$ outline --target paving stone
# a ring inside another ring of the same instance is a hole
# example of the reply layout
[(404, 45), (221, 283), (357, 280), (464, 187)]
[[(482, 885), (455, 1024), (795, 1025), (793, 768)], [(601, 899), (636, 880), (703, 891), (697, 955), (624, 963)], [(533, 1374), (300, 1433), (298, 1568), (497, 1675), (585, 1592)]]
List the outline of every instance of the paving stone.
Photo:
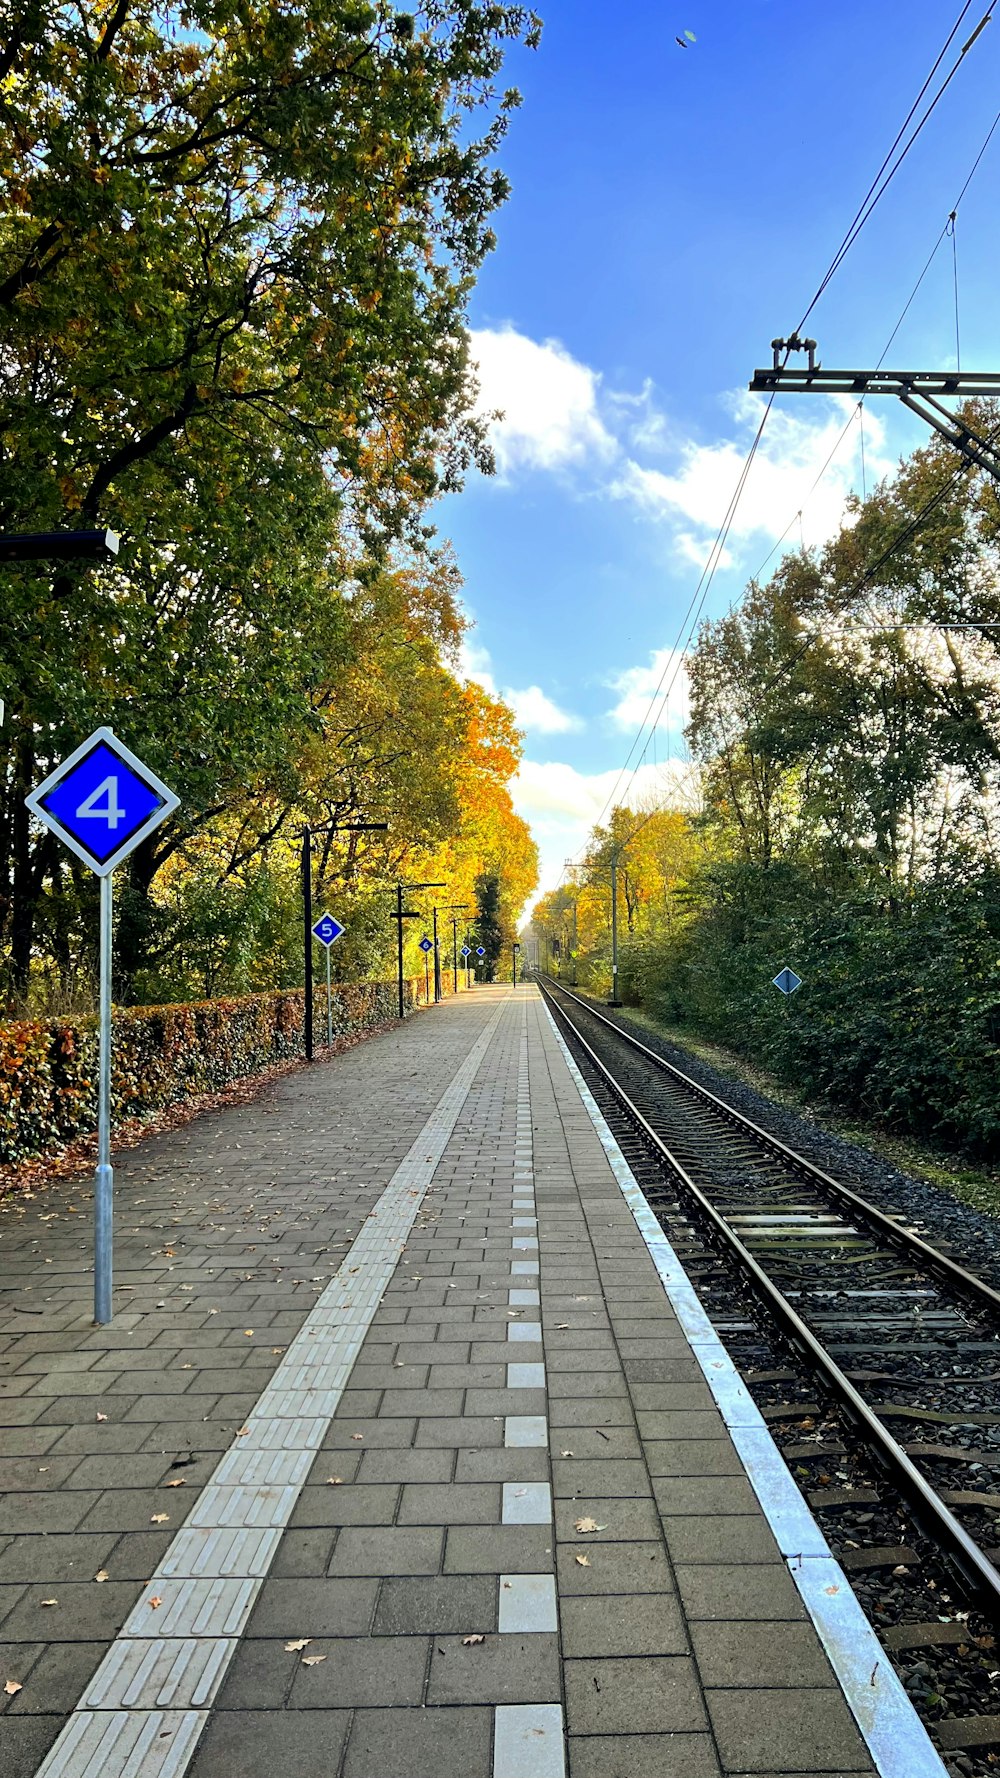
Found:
[(104, 1568), (112, 1581), (145, 1580), (152, 1574), (173, 1538), (170, 1529), (128, 1533), (117, 1541), (107, 1557), (94, 1565), (93, 1573)]
[(548, 1451), (543, 1447), (514, 1447), (516, 1448), (458, 1451), (455, 1475), (456, 1482), (463, 1483), (523, 1481), (547, 1481), (549, 1474)]
[(213, 1706), (217, 1712), (267, 1711), (283, 1709), (292, 1685), (299, 1656), (285, 1651), (281, 1640), (263, 1639), (245, 1639), (236, 1650)]
[(8, 1711), (12, 1715), (34, 1715), (52, 1713), (70, 1713), (101, 1661), (105, 1645), (103, 1641), (84, 1642), (59, 1640), (50, 1644), (30, 1666), (30, 1672), (15, 1669), (17, 1664), (0, 1658), (0, 1673), (4, 1677), (24, 1678), (24, 1689), (9, 1701)]
[(500, 1446), (503, 1440), (503, 1424), (501, 1415), (477, 1416), (471, 1414), (466, 1418), (453, 1416), (421, 1418), (416, 1429), (415, 1444), (417, 1448), (455, 1449), (460, 1448)]
[[(3, 1632), (6, 1640), (42, 1640), (87, 1641), (113, 1638), (138, 1596), (138, 1587), (133, 1583), (95, 1585), (91, 1574), (86, 1582), (58, 1583), (57, 1595), (53, 1595), (47, 1585), (37, 1584), (27, 1587), (15, 1609), (4, 1619)], [(42, 1607), (41, 1600), (58, 1595), (58, 1606)]]
[(782, 1563), (743, 1565), (722, 1564), (678, 1565), (675, 1570), (678, 1590), (689, 1620), (730, 1621), (752, 1620), (763, 1621), (802, 1620), (807, 1614), (791, 1578)]
[[(348, 1483), (336, 1485), (326, 1481), (321, 1485), (307, 1485), (302, 1488), (289, 1522), (291, 1529), (321, 1526), (391, 1525), (395, 1518), (401, 1489), (395, 1485), (378, 1485), (364, 1486)], [(323, 1465), (330, 1475), (339, 1473), (335, 1464), (325, 1457)]]
[(444, 1569), (447, 1574), (508, 1573), (532, 1573), (551, 1572), (553, 1568), (553, 1539), (551, 1527), (540, 1525), (512, 1525), (489, 1527), (454, 1527), (448, 1530)]
[[(427, 1449), (412, 1449), (367, 1450), (363, 1453), (357, 1473), (357, 1483), (366, 1485), (381, 1483), (450, 1483), (456, 1463), (453, 1450)], [(488, 1480), (494, 1478), (457, 1476), (458, 1480)]]
[(33, 1778), (45, 1755), (63, 1726), (63, 1715), (12, 1715), (7, 1713), (0, 1717), (0, 1770), (6, 1778)]
[(488, 1707), (454, 1707), (438, 1709), (366, 1709), (355, 1712), (343, 1769), (343, 1778), (492, 1778), (492, 1747), (493, 1711)]
[(662, 1516), (751, 1515), (759, 1512), (757, 1498), (746, 1476), (718, 1477), (707, 1476), (694, 1479), (680, 1478), (657, 1478), (652, 1487), (657, 1507)]
[(561, 1603), (560, 1616), (563, 1649), (568, 1657), (684, 1655), (689, 1652), (686, 1627), (678, 1600), (673, 1595), (649, 1593), (644, 1595), (601, 1595), (565, 1597)]
[(837, 1683), (811, 1623), (771, 1623), (763, 1636), (758, 1621), (718, 1623), (694, 1622), (691, 1626), (691, 1638), (704, 1687), (821, 1687)]
[[(590, 1545), (599, 1541), (634, 1541), (639, 1539), (662, 1540), (660, 1522), (653, 1501), (628, 1498), (582, 1496), (574, 1499), (557, 1501), (555, 1509), (556, 1536), (560, 1542), (579, 1541)], [(598, 1532), (587, 1534), (576, 1530), (576, 1521), (582, 1518), (592, 1518), (601, 1528)]]
[(29, 1581), (41, 1575), (54, 1581), (76, 1579), (95, 1572), (103, 1566), (117, 1540), (115, 1533), (87, 1534), (19, 1536), (0, 1551), (0, 1584)]
[(722, 1778), (711, 1735), (685, 1733), (664, 1735), (631, 1734), (607, 1736), (571, 1736), (569, 1742), (569, 1778)]
[(650, 1497), (650, 1482), (643, 1460), (589, 1460), (577, 1457), (575, 1452), (572, 1460), (559, 1460), (557, 1446), (553, 1454), (554, 1460), (552, 1466), (554, 1493), (557, 1497), (576, 1497), (586, 1494), (603, 1497)]
[(374, 1635), (488, 1633), (497, 1629), (497, 1581), (494, 1577), (455, 1575), (386, 1580), (382, 1584), (373, 1629)]
[(812, 1772), (829, 1769), (847, 1773), (868, 1770), (871, 1760), (839, 1690), (801, 1688), (792, 1690), (715, 1690), (706, 1692), (706, 1700), (722, 1762), (728, 1769), (745, 1773)]
[(353, 1717), (348, 1710), (270, 1711), (249, 1709), (241, 1713), (229, 1712), (211, 1719), (189, 1769), (190, 1778), (248, 1778), (248, 1773), (281, 1774), (281, 1778), (322, 1778), (337, 1772)]
[(302, 1654), (295, 1656), (296, 1672), (289, 1701), (293, 1709), (383, 1707), (419, 1704), (423, 1695), (427, 1661), (428, 1640), (416, 1636), (344, 1639), (335, 1642), (313, 1641), (307, 1651), (309, 1657), (327, 1656), (317, 1665), (305, 1667)]
[(728, 1436), (705, 1439), (647, 1440), (642, 1448), (650, 1477), (729, 1476), (741, 1476), (744, 1472), (743, 1464), (734, 1446)]
[(454, 1484), (447, 1486), (409, 1484), (404, 1487), (398, 1515), (399, 1525), (498, 1525), (501, 1514), (501, 1488), (495, 1484)]
[(703, 1730), (708, 1726), (694, 1662), (686, 1656), (566, 1660), (565, 1666), (567, 1732), (571, 1734), (628, 1734), (641, 1726), (644, 1732), (671, 1733)]
[(381, 1576), (438, 1573), (441, 1569), (445, 1535), (444, 1530), (435, 1528), (375, 1528), (347, 1527), (340, 1531), (328, 1568), (330, 1575), (361, 1576)]
[[(558, 1550), (557, 1571), (560, 1596), (577, 1594), (588, 1595), (672, 1593), (674, 1585), (664, 1548), (660, 1542), (599, 1542), (592, 1540), (589, 1548), (582, 1539), (574, 1543), (562, 1545)], [(577, 1561), (581, 1555), (587, 1558), (586, 1566)]]
[(461, 1636), (433, 1637), (427, 1704), (491, 1704), (549, 1702), (560, 1695), (561, 1683), (558, 1637), (554, 1634), (488, 1635), (484, 1642), (466, 1647)]
[(246, 1629), (248, 1637), (362, 1637), (371, 1629), (379, 1587), (378, 1579), (334, 1579), (268, 1578), (264, 1583)]
[(676, 1563), (692, 1563), (702, 1561), (708, 1563), (729, 1562), (734, 1568), (754, 1564), (773, 1564), (779, 1557), (777, 1545), (763, 1517), (747, 1515), (738, 1516), (691, 1517), (673, 1516), (662, 1519), (670, 1558)]

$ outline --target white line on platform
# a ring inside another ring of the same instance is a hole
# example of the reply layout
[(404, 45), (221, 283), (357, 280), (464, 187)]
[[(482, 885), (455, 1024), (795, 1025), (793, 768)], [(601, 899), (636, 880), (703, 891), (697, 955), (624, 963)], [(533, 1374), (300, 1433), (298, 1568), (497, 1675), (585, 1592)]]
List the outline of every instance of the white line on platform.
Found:
[(787, 1469), (767, 1427), (709, 1319), (688, 1276), (647, 1201), (568, 1048), (547, 1005), (546, 1016), (622, 1192), (744, 1464), (750, 1482), (867, 1745), (880, 1778), (948, 1778), (947, 1772), (848, 1582)]
[(223, 1457), (36, 1775), (42, 1778), (182, 1778), (305, 1479), (335, 1411), (374, 1314), (393, 1275), (425, 1193), (455, 1129), (473, 1081), (507, 1006), (501, 1001), (384, 1190), (339, 1269), (300, 1328), (247, 1419), (248, 1432)]

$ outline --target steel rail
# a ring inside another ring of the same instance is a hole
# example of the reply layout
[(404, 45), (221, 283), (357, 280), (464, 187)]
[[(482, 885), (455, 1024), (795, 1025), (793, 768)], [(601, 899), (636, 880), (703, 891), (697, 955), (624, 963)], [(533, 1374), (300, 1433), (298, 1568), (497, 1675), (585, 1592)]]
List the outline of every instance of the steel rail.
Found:
[(659, 1070), (669, 1075), (735, 1127), (746, 1132), (805, 1179), (812, 1182), (870, 1223), (883, 1237), (971, 1301), (1000, 1318), (1000, 1293), (857, 1193), (827, 1173), (720, 1098), (593, 1007), (586, 999), (553, 981), (559, 993), (574, 1001), (627, 1045), (640, 1053)]
[[(1000, 1619), (1000, 1574), (964, 1529), (751, 1252), (674, 1155), (544, 983), (540, 984), (547, 1001), (559, 1015), (626, 1113), (698, 1208), (726, 1252), (734, 1257), (794, 1347), (838, 1399), (871, 1446), (881, 1466), (910, 1504), (921, 1525), (958, 1571), (973, 1598), (994, 1622)], [(627, 1039), (658, 1063), (663, 1061), (635, 1040)], [(623, 1035), (613, 1022), (594, 1015), (618, 1034)], [(573, 994), (572, 998), (590, 1012), (588, 1004)]]

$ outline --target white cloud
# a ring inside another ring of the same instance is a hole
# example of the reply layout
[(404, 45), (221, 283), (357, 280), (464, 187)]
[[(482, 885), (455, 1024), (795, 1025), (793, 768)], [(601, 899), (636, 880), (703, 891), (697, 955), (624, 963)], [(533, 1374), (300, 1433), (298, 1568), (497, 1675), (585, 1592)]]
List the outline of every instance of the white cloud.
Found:
[[(651, 700), (655, 699), (653, 715), (661, 732), (679, 735), (687, 722), (690, 708), (688, 676), (681, 651), (669, 648), (655, 650), (647, 664), (624, 670), (610, 681), (610, 687), (620, 695), (608, 714), (615, 727), (632, 733), (645, 723)], [(669, 695), (663, 703), (669, 686)]]
[[(528, 822), (539, 848), (540, 875), (537, 896), (557, 887), (567, 860), (582, 851), (619, 778), (618, 768), (589, 775), (563, 762), (543, 762), (525, 759), (510, 786), (515, 809)], [(696, 778), (693, 766), (676, 760), (667, 766), (641, 765), (623, 797), (634, 810), (655, 808), (661, 804), (688, 807), (694, 806)]]
[[(730, 528), (730, 540), (778, 539), (801, 509), (801, 530), (796, 520), (790, 533), (791, 545), (820, 543), (838, 530), (844, 518), (846, 496), (860, 480), (860, 432), (851, 422), (857, 407), (853, 401), (837, 398), (818, 402), (805, 413), (772, 408)], [(731, 400), (736, 435), (705, 443), (689, 440), (680, 444), (678, 464), (672, 473), (628, 460), (609, 488), (614, 496), (631, 501), (651, 516), (683, 521), (697, 529), (677, 532), (676, 540), (686, 553), (701, 564), (724, 517), (764, 410), (761, 398), (742, 392)], [(864, 425), (868, 472), (877, 479), (893, 465), (883, 453), (885, 430), (877, 415), (869, 414)]]
[[(629, 505), (639, 514), (668, 527), (673, 553), (701, 569), (727, 511), (764, 409), (763, 398), (740, 390), (721, 397), (728, 415), (717, 436), (705, 442), (684, 434), (657, 404), (655, 388), (648, 380), (637, 393), (607, 389), (600, 372), (575, 358), (558, 340), (535, 341), (509, 326), (472, 333), (472, 355), (479, 367), (481, 413), (502, 410), (504, 417), (492, 425), (491, 435), (501, 476), (510, 480), (518, 473), (571, 472), (583, 493), (608, 495)], [(748, 566), (744, 555), (787, 534), (789, 547), (817, 544), (834, 535), (844, 521), (846, 496), (861, 483), (860, 434), (852, 398), (814, 398), (799, 404), (773, 406), (743, 491), (718, 567)], [(892, 471), (895, 461), (885, 452), (885, 424), (871, 408), (865, 416), (865, 462), (872, 482)]]
[(527, 730), (542, 733), (560, 733), (580, 729), (583, 725), (580, 718), (562, 709), (546, 695), (540, 687), (532, 685), (522, 690), (504, 690), (503, 697), (513, 708), (519, 726)]
[(558, 341), (536, 342), (509, 326), (498, 330), (484, 329), (472, 332), (471, 346), (480, 385), (479, 412), (501, 411), (503, 417), (492, 424), (491, 439), (501, 475), (518, 469), (555, 470), (593, 458), (610, 458), (616, 453), (615, 441), (598, 414), (599, 374), (573, 358)]
[(581, 729), (583, 724), (580, 718), (564, 710), (536, 684), (520, 690), (512, 688), (498, 689), (489, 651), (465, 638), (462, 642), (459, 659), (460, 676), (480, 684), (490, 696), (502, 698), (513, 710), (519, 726), (526, 730), (544, 734), (569, 732)]

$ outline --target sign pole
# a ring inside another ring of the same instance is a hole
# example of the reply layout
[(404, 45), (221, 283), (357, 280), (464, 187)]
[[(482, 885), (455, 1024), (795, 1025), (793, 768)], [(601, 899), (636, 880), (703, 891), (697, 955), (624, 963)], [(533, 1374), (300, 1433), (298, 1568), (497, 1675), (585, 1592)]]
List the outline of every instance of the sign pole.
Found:
[(397, 966), (398, 988), (398, 1015), (401, 1021), (405, 1017), (404, 986), (403, 925), (403, 884), (398, 882), (396, 887), (397, 909)]
[(312, 890), (311, 875), (311, 829), (306, 825), (302, 835), (301, 864), (303, 904), (304, 964), (304, 1042), (306, 1059), (312, 1061), (314, 1051), (313, 1020)]
[(326, 946), (326, 982), (327, 1004), (327, 1042), (328, 1048), (332, 1048), (332, 1004), (330, 947)]
[(434, 995), (435, 1003), (440, 1003), (443, 997), (442, 990), (440, 956), (438, 932), (438, 912), (436, 904), (433, 909), (433, 946), (434, 968)]
[(429, 1005), (430, 999), (429, 953), (425, 951), (425, 1005)]
[(100, 878), (100, 933), (98, 1148), (95, 1193), (95, 1270), (94, 1319), (97, 1325), (107, 1325), (112, 1320), (113, 1192), (113, 1171), (110, 1155), (111, 1122), (112, 1004), (112, 949), (113, 879), (111, 873)]

